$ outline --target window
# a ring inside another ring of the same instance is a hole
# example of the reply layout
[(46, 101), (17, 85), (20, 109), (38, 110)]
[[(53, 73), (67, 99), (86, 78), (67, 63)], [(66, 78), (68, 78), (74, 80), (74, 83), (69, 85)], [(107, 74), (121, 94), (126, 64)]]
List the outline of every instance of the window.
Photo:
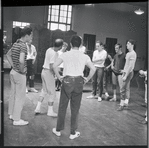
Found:
[(13, 28), (17, 27), (24, 28), (26, 26), (30, 25), (30, 23), (23, 22), (13, 21)]
[(61, 29), (63, 31), (67, 31), (71, 29), (72, 12), (72, 6), (70, 5), (51, 5), (49, 6), (48, 15), (48, 21), (47, 28), (51, 30)]

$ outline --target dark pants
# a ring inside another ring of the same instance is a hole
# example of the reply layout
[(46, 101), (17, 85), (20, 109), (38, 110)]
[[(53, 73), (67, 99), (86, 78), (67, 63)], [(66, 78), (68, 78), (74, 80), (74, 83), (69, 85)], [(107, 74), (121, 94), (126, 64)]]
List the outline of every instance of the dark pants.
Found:
[(83, 79), (81, 76), (75, 77), (66, 76), (63, 80), (62, 83), (60, 98), (58, 114), (57, 125), (56, 130), (59, 131), (64, 129), (64, 125), (66, 113), (67, 107), (70, 99), (71, 118), (71, 127), (70, 132), (71, 134), (75, 134), (75, 132), (78, 126), (78, 116), (81, 103), (83, 87), (84, 80)]
[(92, 83), (93, 89), (92, 94), (95, 96), (97, 94), (101, 97), (102, 96), (103, 88), (103, 81), (104, 71), (104, 67), (102, 68), (97, 68), (96, 66), (96, 71), (92, 79)]
[(29, 82), (29, 87), (32, 87), (30, 88), (34, 87), (34, 64), (32, 64), (33, 59), (32, 61), (32, 59), (28, 60), (27, 61), (27, 79)]

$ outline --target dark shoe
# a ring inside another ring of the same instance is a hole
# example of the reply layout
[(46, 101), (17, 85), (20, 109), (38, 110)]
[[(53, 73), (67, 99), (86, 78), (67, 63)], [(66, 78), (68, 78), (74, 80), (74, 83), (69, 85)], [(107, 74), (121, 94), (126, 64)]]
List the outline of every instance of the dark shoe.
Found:
[(124, 108), (124, 106), (120, 106), (117, 110), (118, 111), (122, 111)]
[(143, 104), (140, 105), (143, 107), (147, 107), (147, 103)]

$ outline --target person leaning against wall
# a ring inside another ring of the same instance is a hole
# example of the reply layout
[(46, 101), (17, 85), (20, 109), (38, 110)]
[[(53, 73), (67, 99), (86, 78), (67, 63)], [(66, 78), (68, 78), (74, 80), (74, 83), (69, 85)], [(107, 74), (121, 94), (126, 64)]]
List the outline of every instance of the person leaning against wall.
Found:
[(27, 125), (29, 122), (21, 119), (21, 114), (26, 97), (26, 82), (27, 64), (26, 58), (27, 56), (27, 49), (26, 42), (30, 41), (31, 40), (33, 35), (32, 30), (30, 27), (26, 27), (21, 30), (21, 38), (16, 41), (6, 55), (9, 62), (12, 68), (10, 72), (11, 89), (11, 93), (10, 95), (8, 109), (9, 119), (13, 120), (13, 125)]

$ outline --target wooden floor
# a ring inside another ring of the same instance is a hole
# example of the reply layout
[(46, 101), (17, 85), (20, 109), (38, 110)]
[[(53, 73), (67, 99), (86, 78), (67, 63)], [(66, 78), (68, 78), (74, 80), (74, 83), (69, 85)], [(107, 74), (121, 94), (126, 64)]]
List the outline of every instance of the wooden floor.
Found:
[[(135, 87), (131, 87), (131, 96), (129, 109), (119, 112), (117, 110), (119, 101), (115, 102), (111, 102), (107, 101), (98, 102), (97, 99), (86, 99), (86, 95), (87, 96), (91, 94), (91, 85), (87, 84), (84, 88), (80, 112), (79, 117), (78, 130), (81, 134), (79, 138), (72, 140), (69, 139), (70, 129), (70, 107), (68, 107), (65, 122), (65, 128), (62, 132), (61, 138), (56, 136), (52, 133), (52, 130), (56, 125), (57, 118), (48, 117), (46, 114), (47, 110), (47, 99), (45, 99), (42, 105), (42, 114), (35, 116), (34, 111), (37, 101), (39, 97), (39, 93), (28, 93), (26, 96), (26, 100), (25, 105), (22, 112), (22, 118), (29, 121), (29, 125), (21, 127), (12, 125), (12, 121), (8, 117), (7, 110), (8, 112), (8, 102), (10, 90), (9, 74), (5, 74), (4, 77), (4, 128), (4, 146), (126, 146), (147, 146), (147, 125), (142, 125), (137, 121), (143, 120), (146, 108), (141, 106), (142, 103), (144, 103), (144, 91), (141, 87), (139, 90)], [(57, 92), (57, 97), (55, 101), (54, 107), (54, 111), (57, 112), (58, 110), (59, 96), (59, 92)], [(41, 89), (41, 83), (35, 83), (35, 87), (39, 90)], [(109, 93), (111, 93), (111, 87), (109, 83)]]

